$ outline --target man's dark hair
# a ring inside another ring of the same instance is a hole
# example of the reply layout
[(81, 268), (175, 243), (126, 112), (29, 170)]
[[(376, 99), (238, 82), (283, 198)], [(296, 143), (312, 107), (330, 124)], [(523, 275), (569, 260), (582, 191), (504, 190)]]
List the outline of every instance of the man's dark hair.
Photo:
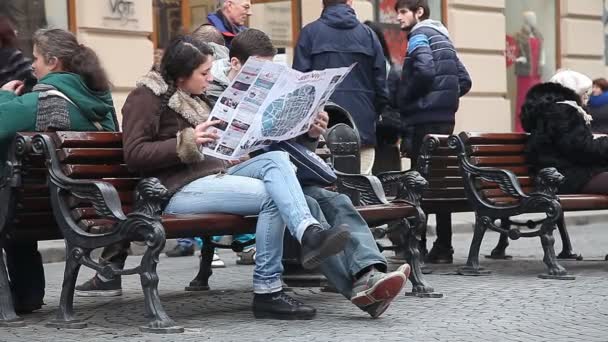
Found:
[(323, 6), (326, 7), (327, 7), (339, 4), (346, 4), (347, 0), (323, 0)]
[(415, 13), (418, 8), (423, 8), (424, 12), (420, 18), (420, 20), (424, 20), (429, 18), (431, 13), (430, 14), (430, 9), (428, 4), (428, 0), (397, 0), (395, 7), (395, 11), (398, 12), (402, 8), (406, 8)]
[(255, 29), (246, 29), (235, 36), (232, 41), (229, 56), (231, 58), (236, 57), (243, 65), (247, 60), (250, 56), (268, 57), (273, 57), (276, 55), (277, 51), (268, 35), (262, 31)]
[(608, 80), (607, 80), (604, 78), (600, 78), (593, 80), (593, 85), (595, 85), (598, 87), (604, 92), (608, 91)]
[(193, 31), (191, 35), (195, 38), (201, 40), (206, 43), (211, 42), (215, 43), (219, 45), (225, 45), (225, 40), (223, 36), (219, 30), (210, 24), (203, 24)]

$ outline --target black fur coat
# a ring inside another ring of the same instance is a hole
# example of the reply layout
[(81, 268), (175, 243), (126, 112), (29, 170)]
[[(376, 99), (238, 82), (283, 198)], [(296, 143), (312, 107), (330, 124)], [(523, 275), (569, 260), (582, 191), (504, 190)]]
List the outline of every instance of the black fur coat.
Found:
[(530, 135), (525, 151), (528, 162), (534, 166), (534, 172), (546, 167), (554, 167), (565, 176), (565, 180), (559, 189), (559, 193), (578, 193), (589, 181), (593, 176), (601, 172), (608, 171), (608, 137), (594, 138), (590, 126), (586, 123), (582, 114), (572, 105), (556, 103), (562, 101), (573, 101), (581, 106), (581, 100), (575, 92), (557, 83), (541, 83), (531, 88), (527, 95), (521, 111), (522, 126)]

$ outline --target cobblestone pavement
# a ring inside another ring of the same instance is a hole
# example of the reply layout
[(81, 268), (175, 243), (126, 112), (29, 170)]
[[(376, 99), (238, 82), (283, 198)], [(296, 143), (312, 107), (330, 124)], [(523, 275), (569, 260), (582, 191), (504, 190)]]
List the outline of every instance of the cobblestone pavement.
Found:
[[(63, 263), (45, 264), (47, 280), (46, 306), (40, 312), (24, 317), (29, 325), (24, 328), (0, 328), (0, 341), (276, 341), (548, 341), (608, 341), (608, 263), (603, 261), (608, 234), (601, 224), (571, 229), (573, 243), (577, 250), (584, 251), (585, 261), (562, 263), (577, 278), (573, 281), (543, 280), (536, 277), (544, 271), (539, 239), (522, 239), (511, 243), (510, 252), (515, 258), (511, 261), (480, 261), (495, 272), (487, 277), (466, 277), (454, 275), (456, 267), (464, 263), (471, 236), (467, 234), (455, 234), (456, 264), (434, 267), (434, 273), (427, 276), (430, 283), (445, 296), (439, 300), (401, 296), (379, 320), (372, 320), (339, 295), (322, 292), (317, 288), (294, 289), (295, 297), (318, 308), (317, 318), (311, 321), (289, 321), (255, 320), (250, 312), (252, 266), (236, 266), (234, 254), (230, 252), (220, 253), (229, 267), (214, 271), (211, 284), (213, 290), (208, 292), (184, 292), (183, 288), (195, 274), (198, 259), (194, 257), (171, 259), (162, 256), (159, 267), (160, 291), (165, 308), (171, 317), (186, 328), (186, 332), (178, 335), (159, 335), (139, 333), (138, 326), (144, 324), (143, 299), (137, 276), (128, 276), (123, 279), (124, 296), (116, 298), (75, 298), (76, 313), (90, 324), (84, 330), (61, 330), (44, 327), (44, 323), (51, 320), (58, 305)], [(485, 239), (482, 252), (489, 252), (498, 235), (491, 233)], [(93, 274), (83, 268), (79, 283)], [(137, 261), (139, 257), (131, 257), (130, 263)]]

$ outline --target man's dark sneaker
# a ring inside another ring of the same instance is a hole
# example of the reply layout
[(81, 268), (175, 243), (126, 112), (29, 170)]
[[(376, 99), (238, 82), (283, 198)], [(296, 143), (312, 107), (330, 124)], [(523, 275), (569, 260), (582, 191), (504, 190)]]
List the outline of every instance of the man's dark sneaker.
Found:
[(285, 320), (311, 320), (316, 314), (316, 309), (301, 302), (289, 296), (282, 290), (278, 292), (267, 294), (254, 294), (253, 307), (253, 311), (255, 318), (267, 318)]
[(342, 224), (326, 230), (316, 224), (308, 227), (303, 234), (301, 242), (302, 250), (302, 266), (306, 269), (313, 269), (320, 265), (324, 259), (343, 251), (350, 238), (349, 225)]
[(80, 285), (75, 287), (75, 295), (82, 297), (109, 297), (118, 296), (122, 295), (121, 280), (120, 276), (108, 281), (102, 281), (96, 274), (94, 277), (84, 283)]
[(453, 264), (453, 257), (454, 251), (452, 247), (449, 248), (441, 247), (436, 244), (434, 244), (432, 248), (426, 256), (425, 261), (432, 264)]
[(189, 246), (185, 246), (180, 244), (178, 244), (171, 250), (166, 252), (167, 257), (179, 257), (190, 256), (194, 255), (194, 253), (195, 249), (193, 244)]
[(372, 318), (376, 318), (386, 311), (391, 302), (400, 294), (404, 287), (411, 271), (410, 266), (406, 263), (393, 272), (387, 273), (380, 272), (374, 269), (364, 275), (354, 282), (353, 287), (353, 296), (350, 301), (364, 311), (368, 312)]

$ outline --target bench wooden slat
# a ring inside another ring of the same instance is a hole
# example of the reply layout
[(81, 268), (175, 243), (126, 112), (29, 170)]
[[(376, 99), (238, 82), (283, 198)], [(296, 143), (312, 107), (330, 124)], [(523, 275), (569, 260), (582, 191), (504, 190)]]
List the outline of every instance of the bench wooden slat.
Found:
[(528, 135), (521, 133), (488, 133), (466, 132), (467, 139), (465, 143), (466, 145), (489, 144), (523, 144), (527, 141)]
[(57, 151), (60, 160), (64, 163), (72, 163), (76, 164), (85, 162), (94, 164), (113, 163), (124, 163), (123, 152), (122, 148), (108, 148), (104, 149), (94, 148), (64, 148)]
[(524, 144), (515, 144), (513, 145), (476, 145), (468, 146), (467, 149), (470, 156), (491, 156), (514, 155), (518, 155), (523, 154), (525, 146)]
[(501, 168), (504, 166), (516, 166), (525, 165), (526, 163), (525, 157), (522, 155), (517, 156), (490, 156), (474, 157), (470, 157), (469, 160), (471, 164), (482, 167), (497, 167)]
[(113, 177), (127, 177), (132, 176), (135, 174), (128, 170), (125, 164), (101, 165), (72, 164), (64, 164), (62, 167), (63, 172), (69, 177), (77, 179), (95, 179)]
[(94, 147), (99, 148), (118, 148), (122, 147), (122, 133), (118, 132), (83, 132), (59, 131), (52, 135), (51, 135), (57, 148), (90, 148)]

